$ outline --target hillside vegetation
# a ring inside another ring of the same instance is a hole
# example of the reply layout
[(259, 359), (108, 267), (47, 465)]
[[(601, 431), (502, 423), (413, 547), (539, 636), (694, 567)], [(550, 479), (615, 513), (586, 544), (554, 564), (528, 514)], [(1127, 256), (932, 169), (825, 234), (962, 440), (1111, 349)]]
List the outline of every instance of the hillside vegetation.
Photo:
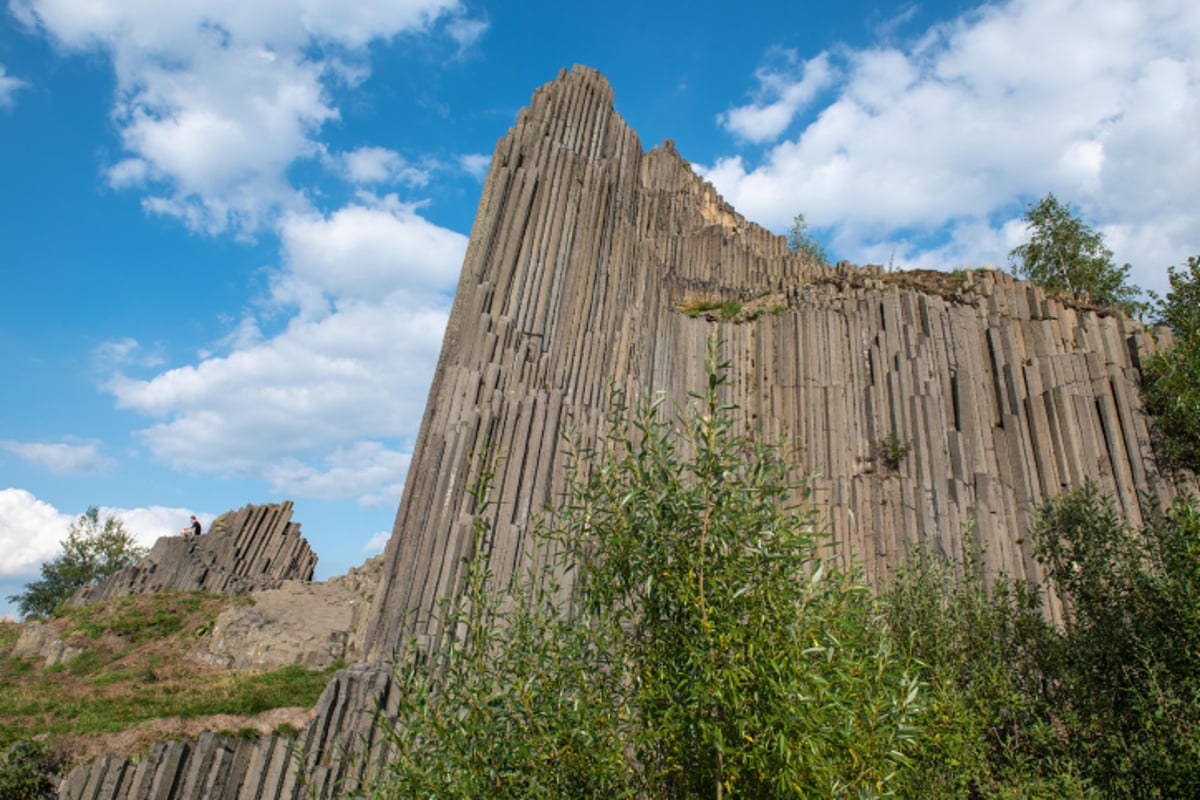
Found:
[(195, 658), (220, 611), (251, 600), (199, 593), (170, 593), (133, 596), (80, 609), (69, 609), (46, 622), (76, 654), (47, 668), (44, 659), (13, 655), (22, 627), (13, 623), (0, 623), (0, 754), (18, 743), (32, 743), (47, 759), (66, 768), (102, 753), (132, 755), (152, 741), (192, 736), (207, 730), (249, 735), (297, 728), (303, 724), (335, 668), (313, 672), (297, 665), (267, 672), (231, 672), (213, 667)]

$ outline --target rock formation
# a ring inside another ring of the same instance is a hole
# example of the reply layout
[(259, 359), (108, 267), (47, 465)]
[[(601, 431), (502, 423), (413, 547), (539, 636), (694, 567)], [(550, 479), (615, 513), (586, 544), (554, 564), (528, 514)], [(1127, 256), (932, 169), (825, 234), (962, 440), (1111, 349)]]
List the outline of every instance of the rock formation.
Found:
[(248, 505), (239, 510), (226, 513), (213, 522), (208, 532), (194, 539), (175, 536), (159, 538), (147, 556), (136, 564), (118, 571), (99, 584), (81, 587), (67, 604), (76, 607), (138, 593), (170, 591), (203, 591), (240, 596), (258, 590), (274, 588), (286, 580), (311, 580), (318, 559), (300, 533), (300, 525), (290, 521), (293, 507), (290, 501), (264, 505)]
[[(473, 551), (472, 463), (486, 446), (504, 457), (493, 486), (490, 538), (482, 547), (496, 576), (512, 576), (530, 549), (530, 522), (563, 489), (561, 439), (569, 430), (592, 442), (602, 431), (612, 385), (630, 397), (660, 391), (678, 402), (703, 383), (705, 342), (713, 334), (731, 368), (728, 398), (762, 434), (796, 447), (798, 467), (815, 477), (815, 494), (844, 558), (860, 561), (871, 579), (882, 578), (905, 558), (908, 546), (921, 541), (952, 558), (981, 543), (990, 569), (1036, 579), (1040, 572), (1022, 533), (1037, 502), (1092, 479), (1113, 496), (1128, 519), (1140, 520), (1140, 493), (1171, 491), (1156, 475), (1147, 422), (1138, 398), (1138, 358), (1152, 344), (1140, 326), (1117, 314), (1076, 306), (1003, 274), (885, 275), (880, 269), (826, 268), (788, 250), (784, 239), (742, 218), (666, 144), (647, 152), (613, 107), (613, 91), (599, 73), (578, 66), (538, 91), (496, 150), (482, 197), (367, 632), (367, 652), (380, 666), (413, 635), (437, 636), (436, 599), (462, 589), (465, 556)], [(269, 741), (247, 751), (211, 743), (194, 746), (186, 769), (176, 744), (136, 766), (142, 781), (205, 781), (207, 796), (186, 788), (167, 795), (73, 787), (114, 784), (112, 764), (70, 777), (63, 797), (295, 798), (300, 790), (269, 769), (282, 745)], [(309, 788), (313, 797), (328, 797), (366, 769), (341, 749), (378, 750), (380, 741), (370, 722), (374, 701), (387, 713), (388, 668), (364, 666), (338, 674), (301, 746), (305, 763), (319, 771)], [(724, 321), (686, 314), (701, 301), (734, 301), (761, 311)], [(219, 785), (209, 776), (218, 757), (253, 764)], [(905, 456), (885, 465), (878, 443), (890, 440), (911, 447)]]
[(228, 669), (273, 669), (298, 663), (310, 669), (323, 669), (337, 662), (352, 663), (361, 660), (367, 617), (380, 577), (383, 556), (378, 556), (346, 574), (321, 582), (287, 580), (276, 588), (252, 592), (253, 605), (232, 607), (219, 615), (208, 638), (208, 650), (197, 656), (200, 660)]

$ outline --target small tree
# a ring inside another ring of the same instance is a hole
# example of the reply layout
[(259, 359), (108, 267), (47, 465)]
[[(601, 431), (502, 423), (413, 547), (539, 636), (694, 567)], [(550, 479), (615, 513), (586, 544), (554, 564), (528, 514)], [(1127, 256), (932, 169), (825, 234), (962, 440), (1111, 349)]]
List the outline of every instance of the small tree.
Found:
[(796, 215), (788, 236), (788, 247), (792, 252), (807, 254), (819, 263), (828, 266), (830, 262), (829, 256), (823, 245), (812, 236), (805, 215), (801, 213)]
[(1112, 306), (1136, 317), (1145, 311), (1145, 304), (1138, 301), (1141, 289), (1127, 282), (1131, 265), (1117, 266), (1112, 261), (1113, 252), (1104, 245), (1103, 236), (1087, 225), (1073, 213), (1070, 204), (1062, 204), (1050, 193), (1036, 204), (1029, 206), (1023, 218), (1029, 224), (1031, 239), (1010, 252), (1014, 273), (1048, 289), (1071, 292), (1099, 304)]
[(126, 566), (133, 564), (146, 554), (146, 550), (138, 545), (119, 520), (110, 515), (101, 526), (98, 508), (91, 507), (70, 526), (67, 537), (62, 543), (63, 552), (41, 566), (41, 580), (30, 582), (21, 594), (9, 596), (8, 601), (17, 603), (21, 615), (49, 616), (80, 587), (97, 582)]
[(1161, 434), (1164, 454), (1170, 465), (1200, 472), (1200, 256), (1189, 257), (1185, 269), (1169, 268), (1171, 290), (1164, 299), (1155, 297), (1156, 321), (1170, 328), (1175, 339), (1173, 348), (1155, 354), (1144, 364), (1143, 393), (1147, 408), (1156, 419)]

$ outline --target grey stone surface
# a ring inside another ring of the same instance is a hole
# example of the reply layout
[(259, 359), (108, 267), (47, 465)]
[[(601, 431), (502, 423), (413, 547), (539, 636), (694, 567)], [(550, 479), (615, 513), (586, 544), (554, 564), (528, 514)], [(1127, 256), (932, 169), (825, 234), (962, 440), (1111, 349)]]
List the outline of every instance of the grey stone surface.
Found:
[(292, 664), (300, 664), (311, 669), (323, 669), (337, 662), (354, 663), (362, 658), (362, 639), (367, 623), (367, 617), (380, 576), (382, 555), (347, 573), (324, 582), (284, 581), (277, 588), (252, 593), (253, 605), (230, 608), (218, 616), (208, 641), (208, 650), (196, 657), (221, 667), (235, 669), (272, 669)]

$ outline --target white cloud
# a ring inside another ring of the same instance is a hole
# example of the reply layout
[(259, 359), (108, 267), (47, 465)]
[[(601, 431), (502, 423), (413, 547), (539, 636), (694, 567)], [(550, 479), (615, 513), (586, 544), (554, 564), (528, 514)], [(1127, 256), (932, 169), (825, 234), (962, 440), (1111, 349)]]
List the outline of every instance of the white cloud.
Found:
[(177, 0), (163, 4), (138, 0), (13, 0), (10, 11), (27, 26), (44, 31), (66, 50), (103, 52), (111, 59), (118, 83), (113, 114), (126, 154), (108, 170), (109, 181), (116, 188), (141, 187), (147, 194), (143, 204), (148, 211), (178, 217), (192, 228), (213, 233), (229, 230), (250, 235), (278, 214), (308, 207), (306, 196), (288, 183), (287, 170), (297, 161), (323, 152), (319, 137), (323, 124), (339, 117), (330, 89), (360, 81), (366, 76), (367, 45), (403, 34), (433, 34), (442, 21), (454, 27), (444, 33), (461, 46), (468, 26), (460, 0), (388, 0), (346, 3), (336, 0), (278, 0), (270, 3), (235, 0)]
[(448, 25), (448, 33), (458, 45), (460, 54), (476, 44), (489, 27), (489, 23), (483, 19), (475, 19), (464, 17), (459, 17), (452, 20)]
[(199, 512), (183, 508), (156, 506), (132, 509), (99, 507), (99, 519), (103, 521), (110, 517), (120, 520), (127, 532), (131, 534), (140, 546), (151, 547), (160, 537), (175, 535), (190, 524), (190, 515), (195, 514), (206, 531), (216, 516), (210, 513)]
[(485, 178), (490, 167), (492, 156), (484, 154), (469, 154), (460, 157), (459, 162), (462, 169), (476, 179), (481, 181)]
[(168, 371), (146, 381), (117, 376), (108, 384), (120, 407), (167, 419), (139, 433), (152, 452), (175, 468), (259, 475), (277, 460), (304, 456), (365, 437), (413, 436), (438, 353), (447, 315), (444, 310), (411, 308), (404, 305), (352, 303), (320, 320), (294, 319), (283, 333), (259, 345)]
[(800, 65), (795, 50), (774, 50), (773, 54), (784, 63), (778, 67), (762, 67), (755, 73), (759, 83), (759, 102), (729, 110), (718, 116), (718, 122), (729, 131), (746, 140), (759, 143), (775, 140), (787, 129), (796, 115), (815, 99), (819, 92), (831, 85), (834, 79), (828, 54), (822, 53)]
[(93, 473), (108, 469), (114, 466), (115, 462), (101, 453), (101, 443), (93, 441), (71, 442), (22, 442), (11, 440), (0, 440), (0, 449), (6, 450), (58, 474)]
[(411, 454), (389, 449), (381, 442), (359, 441), (337, 449), (317, 467), (290, 457), (267, 467), (265, 476), (276, 490), (318, 498), (332, 498), (358, 496), (363, 506), (398, 506)]
[(430, 178), (430, 170), (412, 166), (395, 151), (382, 147), (366, 146), (343, 154), (340, 161), (342, 172), (347, 181), (357, 184), (386, 183), (400, 183), (417, 187), (428, 185)]
[(327, 216), (312, 214), (287, 216), (281, 223), (280, 234), (286, 267), (272, 289), (277, 302), (298, 305), (307, 316), (325, 309), (332, 300), (343, 304), (350, 301), (375, 302), (396, 295), (444, 306), (458, 276), (468, 240), (463, 235), (432, 224), (417, 214), (417, 205), (401, 203), (393, 194), (382, 198), (363, 193), (358, 201)]
[(0, 108), (4, 108), (11, 107), (14, 103), (14, 97), (18, 89), (28, 85), (23, 80), (7, 75), (5, 66), (0, 63)]
[(362, 548), (360, 552), (365, 555), (369, 556), (373, 556), (383, 552), (391, 535), (391, 531), (379, 531), (373, 535), (369, 541)]
[[(830, 50), (806, 61), (807, 66), (826, 58), (837, 83), (811, 123), (752, 163), (737, 154), (718, 159), (703, 173), (741, 213), (779, 231), (800, 211), (815, 228), (831, 228), (833, 255), (863, 262), (893, 253), (907, 254), (903, 262), (951, 267), (963, 263), (1007, 263), (1007, 231), (1026, 203), (1051, 191), (1074, 204), (1089, 222), (1105, 232), (1118, 261), (1132, 261), (1139, 285), (1162, 289), (1166, 266), (1200, 250), (1200, 149), (1195, 147), (1195, 132), (1200, 129), (1200, 62), (1193, 45), (1200, 33), (1200, 6), (1181, 0), (1147, 3), (1130, 0), (1016, 0), (980, 8), (932, 30), (904, 46)], [(762, 102), (729, 111), (722, 119), (740, 137), (762, 142), (783, 131), (803, 105), (786, 99), (810, 96), (813, 77), (765, 68), (758, 73)]]
[(65, 537), (73, 517), (62, 513), (46, 502), (39, 500), (27, 491), (13, 488), (0, 489), (0, 576), (34, 576), (41, 563), (53, 557), (59, 551), (59, 542)]
[(133, 365), (145, 367), (155, 367), (164, 363), (161, 353), (148, 351), (135, 339), (128, 337), (121, 338), (107, 341), (94, 348), (92, 355), (99, 368), (104, 370), (126, 365)]

